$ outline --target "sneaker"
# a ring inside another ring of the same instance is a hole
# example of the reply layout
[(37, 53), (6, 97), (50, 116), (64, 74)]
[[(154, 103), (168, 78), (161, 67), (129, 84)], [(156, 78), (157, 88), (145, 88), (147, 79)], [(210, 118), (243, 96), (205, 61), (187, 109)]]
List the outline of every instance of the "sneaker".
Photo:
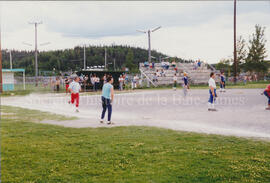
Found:
[(208, 108), (208, 111), (217, 111), (217, 109), (213, 108)]
[(68, 104), (71, 104), (71, 101), (68, 101)]
[(110, 121), (107, 122), (108, 126), (109, 125), (113, 123)]
[(76, 112), (79, 112), (78, 108), (77, 110), (76, 108)]
[(269, 110), (270, 110), (270, 107), (268, 107), (264, 109)]
[(103, 123), (103, 119), (100, 119), (100, 123)]

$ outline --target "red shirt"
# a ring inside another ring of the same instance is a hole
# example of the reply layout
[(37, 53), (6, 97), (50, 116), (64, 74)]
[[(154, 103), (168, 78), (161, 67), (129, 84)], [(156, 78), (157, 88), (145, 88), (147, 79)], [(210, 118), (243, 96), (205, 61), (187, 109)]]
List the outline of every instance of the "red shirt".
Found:
[(270, 95), (270, 84), (266, 87), (265, 91)]

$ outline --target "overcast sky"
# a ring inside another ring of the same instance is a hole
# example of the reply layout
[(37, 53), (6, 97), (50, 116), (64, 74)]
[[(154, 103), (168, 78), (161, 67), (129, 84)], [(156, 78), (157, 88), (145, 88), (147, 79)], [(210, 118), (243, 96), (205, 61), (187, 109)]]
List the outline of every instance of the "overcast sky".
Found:
[[(124, 2), (123, 1), (97, 2), (92, 1), (74, 2), (70, 1), (66, 2), (61, 1), (49, 2), (0, 2), (0, 8), (2, 31), (2, 47), (9, 49), (30, 50), (35, 48), (22, 44), (22, 42), (34, 44), (34, 26), (27, 22), (40, 21), (44, 22), (38, 28), (38, 43), (52, 42), (51, 44), (39, 47), (40, 50), (51, 50), (69, 48), (79, 45), (85, 44), (96, 45), (103, 45), (120, 44), (148, 48), (147, 34), (137, 33), (136, 29), (146, 30), (153, 27), (162, 26), (162, 28), (151, 35), (152, 39), (152, 48), (170, 56), (176, 56), (187, 59), (201, 59), (211, 63), (218, 62), (220, 59), (232, 57), (233, 49), (233, 1), (184, 1), (158, 2), (153, 1), (149, 2), (138, 1)], [(270, 59), (270, 1), (238, 1), (237, 16), (237, 36), (241, 35), (248, 41), (250, 36), (254, 31), (255, 24), (259, 24), (266, 27), (265, 35), (267, 40), (268, 59)]]

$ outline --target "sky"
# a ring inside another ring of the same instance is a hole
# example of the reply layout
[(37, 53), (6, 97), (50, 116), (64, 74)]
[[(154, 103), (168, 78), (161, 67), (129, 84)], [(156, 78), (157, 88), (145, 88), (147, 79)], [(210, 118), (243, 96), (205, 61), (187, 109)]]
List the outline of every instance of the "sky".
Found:
[[(186, 59), (200, 59), (210, 63), (216, 63), (222, 59), (232, 58), (233, 52), (233, 1), (148, 1), (100, 1), (84, 1), (78, 2), (72, 1), (14, 2), (2, 1), (0, 4), (0, 17), (2, 32), (2, 49), (34, 50), (34, 26), (29, 22), (42, 22), (38, 27), (38, 50), (53, 50), (71, 48), (85, 44), (90, 45), (126, 45), (139, 47), (147, 49), (148, 45), (147, 35), (136, 31), (137, 30), (146, 30), (161, 26), (162, 28), (151, 34), (151, 45), (152, 49), (163, 53), (172, 57), (178, 57)], [(270, 1), (237, 1), (237, 36), (241, 36), (248, 41), (255, 29), (255, 25), (258, 24), (265, 27), (265, 37), (268, 41), (266, 45), (268, 55), (267, 59), (270, 59)], [(23, 42), (32, 44), (32, 46), (23, 44)], [(50, 41), (51, 44), (41, 45)]]

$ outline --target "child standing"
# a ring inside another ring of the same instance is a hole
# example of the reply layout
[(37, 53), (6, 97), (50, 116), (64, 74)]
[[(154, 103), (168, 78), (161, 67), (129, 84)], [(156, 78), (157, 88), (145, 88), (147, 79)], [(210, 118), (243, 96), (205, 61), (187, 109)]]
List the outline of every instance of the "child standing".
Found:
[(80, 78), (78, 77), (79, 76), (75, 77), (74, 81), (70, 84), (69, 89), (71, 93), (71, 102), (73, 105), (75, 101), (76, 111), (77, 112), (79, 112), (78, 108), (79, 106), (79, 92), (81, 91), (81, 87), (79, 83)]
[(216, 84), (214, 78), (215, 80), (215, 75), (213, 72), (210, 74), (210, 78), (208, 82), (209, 86), (209, 92), (210, 96), (208, 102), (208, 111), (217, 111), (214, 106), (214, 102), (215, 102), (217, 96), (216, 91)]
[(175, 73), (173, 78), (174, 84), (173, 88), (175, 92), (176, 91), (177, 81), (177, 75)]
[(183, 87), (184, 97), (188, 96), (187, 95), (187, 92), (189, 88), (188, 82), (187, 73), (184, 73), (183, 83)]
[(221, 72), (220, 81), (220, 92), (225, 92), (225, 77), (224, 72)]

